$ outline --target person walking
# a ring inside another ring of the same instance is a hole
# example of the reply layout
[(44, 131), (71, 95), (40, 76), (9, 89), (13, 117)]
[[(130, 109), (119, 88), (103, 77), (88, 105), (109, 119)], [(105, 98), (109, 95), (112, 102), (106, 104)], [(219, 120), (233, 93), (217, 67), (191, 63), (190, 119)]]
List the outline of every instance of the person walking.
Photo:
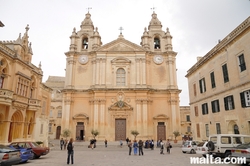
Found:
[(142, 155), (143, 155), (143, 141), (141, 140), (140, 139), (138, 143), (139, 147), (139, 156)]
[(107, 147), (107, 140), (105, 138), (104, 144), (105, 142), (105, 147)]
[(128, 140), (129, 153), (130, 156), (131, 154), (132, 148), (132, 144), (131, 140)]
[(73, 138), (71, 138), (67, 146), (68, 155), (67, 160), (67, 164), (69, 164), (70, 162), (71, 159), (71, 163), (72, 165), (74, 162), (74, 155), (73, 157), (74, 153), (74, 149), (73, 151), (74, 147)]
[(60, 141), (60, 147), (62, 151), (64, 145), (64, 141), (62, 137)]
[(138, 144), (136, 140), (134, 140), (133, 149), (134, 147), (134, 155), (137, 155)]
[(64, 150), (66, 150), (67, 144), (68, 142), (67, 137), (64, 142)]
[(120, 140), (120, 145), (121, 149), (123, 145), (123, 142), (124, 141)]
[(170, 142), (168, 138), (166, 144), (167, 153), (170, 154), (170, 150), (172, 145), (171, 146)]
[(161, 145), (160, 150), (160, 154), (165, 154), (163, 153), (164, 149), (164, 144), (162, 140), (160, 140), (160, 147)]
[(126, 141), (126, 142), (128, 146), (129, 139), (127, 136)]

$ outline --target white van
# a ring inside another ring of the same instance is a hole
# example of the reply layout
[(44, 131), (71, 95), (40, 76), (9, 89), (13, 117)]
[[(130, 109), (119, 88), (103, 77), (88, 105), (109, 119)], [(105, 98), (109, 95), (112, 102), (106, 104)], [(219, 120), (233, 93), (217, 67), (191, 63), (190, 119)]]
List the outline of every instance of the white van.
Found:
[(241, 144), (250, 142), (250, 135), (232, 134), (213, 134), (215, 135), (210, 135), (208, 141), (208, 153), (214, 156), (215, 157), (222, 157), (222, 158), (226, 157), (231, 156), (231, 150), (235, 147)]

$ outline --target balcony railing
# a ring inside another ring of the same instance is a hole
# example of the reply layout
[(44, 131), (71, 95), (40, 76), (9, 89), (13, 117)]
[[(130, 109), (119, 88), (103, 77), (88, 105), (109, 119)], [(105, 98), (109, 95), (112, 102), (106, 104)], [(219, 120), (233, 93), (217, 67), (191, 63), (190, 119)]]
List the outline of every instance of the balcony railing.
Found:
[(7, 105), (11, 105), (13, 98), (13, 93), (15, 92), (5, 89), (0, 89), (0, 104)]
[(29, 99), (29, 102), (28, 105), (29, 103), (28, 110), (30, 110), (36, 111), (42, 106), (40, 105), (41, 101), (36, 99)]

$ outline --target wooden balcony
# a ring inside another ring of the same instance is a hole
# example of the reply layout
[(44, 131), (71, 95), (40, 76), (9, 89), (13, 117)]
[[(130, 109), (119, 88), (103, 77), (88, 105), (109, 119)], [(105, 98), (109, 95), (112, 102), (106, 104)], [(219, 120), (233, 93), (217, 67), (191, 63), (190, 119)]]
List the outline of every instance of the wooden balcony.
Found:
[(28, 104), (28, 110), (37, 111), (38, 111), (38, 110), (41, 106), (41, 101), (36, 99), (29, 99), (29, 104), (28, 102), (29, 106)]
[(0, 104), (5, 105), (9, 105), (9, 107), (12, 103), (13, 97), (13, 93), (15, 92), (5, 89), (0, 89)]

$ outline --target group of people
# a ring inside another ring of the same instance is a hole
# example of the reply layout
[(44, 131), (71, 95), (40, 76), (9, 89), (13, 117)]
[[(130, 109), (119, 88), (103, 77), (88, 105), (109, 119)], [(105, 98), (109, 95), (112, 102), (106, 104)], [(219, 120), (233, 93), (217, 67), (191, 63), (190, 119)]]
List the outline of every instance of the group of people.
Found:
[(170, 150), (172, 147), (171, 143), (170, 142), (168, 138), (166, 143), (165, 143), (161, 140), (159, 140), (160, 148), (160, 154), (164, 154), (164, 147), (165, 147), (168, 154), (170, 154)]
[(74, 160), (73, 154), (74, 156), (74, 146), (73, 139), (72, 137), (68, 143), (68, 141), (66, 138), (65, 141), (62, 137), (60, 141), (60, 146), (61, 150), (63, 149), (65, 150), (67, 146), (67, 151), (68, 155), (67, 160), (67, 164), (69, 164), (70, 162), (71, 159), (71, 163), (72, 165), (74, 162), (73, 158)]
[(60, 147), (62, 151), (63, 149), (66, 150), (66, 148), (68, 141), (66, 138), (65, 141), (62, 137), (60, 141)]
[[(127, 144), (129, 148), (129, 155), (131, 155), (132, 149), (132, 147), (134, 151), (134, 155), (137, 155), (138, 151), (139, 148), (139, 156), (142, 155), (143, 155), (143, 147), (146, 148), (150, 147), (153, 151), (154, 145), (154, 141), (152, 140), (148, 140), (145, 142), (145, 146), (144, 147), (144, 142), (141, 140), (138, 141), (138, 143), (135, 139), (132, 144), (132, 141), (130, 140), (128, 140)], [(170, 150), (172, 147), (169, 138), (165, 144), (162, 140), (159, 140), (160, 154), (164, 154), (164, 148), (166, 148), (167, 153), (170, 154)]]
[[(144, 154), (143, 151), (143, 147), (146, 148), (148, 148), (148, 146), (153, 150), (154, 145), (154, 141), (152, 140), (147, 140), (145, 141), (145, 145), (144, 147), (144, 142), (141, 140), (140, 139), (137, 143), (137, 140), (134, 140), (133, 142), (127, 138), (126, 141), (129, 148), (129, 155), (131, 155), (132, 151), (132, 147), (133, 149), (134, 155), (137, 155), (139, 151), (139, 156)], [(65, 141), (62, 137), (60, 141), (60, 146), (61, 150), (66, 148), (67, 146), (68, 155), (67, 160), (67, 164), (69, 164), (71, 159), (71, 164), (75, 163), (74, 162), (74, 146), (73, 139), (72, 137), (68, 143), (68, 141), (66, 138)], [(159, 144), (160, 150), (160, 154), (164, 154), (164, 146), (166, 149), (168, 154), (170, 154), (170, 150), (172, 147), (172, 146), (169, 139), (168, 138), (166, 143), (165, 143), (161, 140), (160, 139), (157, 143), (157, 147)], [(91, 149), (92, 147), (92, 150), (96, 143), (96, 139), (92, 139), (91, 141), (90, 139)], [(105, 138), (104, 144), (105, 142), (105, 147), (107, 147), (107, 141)], [(122, 144), (120, 140), (121, 147), (123, 143)]]

